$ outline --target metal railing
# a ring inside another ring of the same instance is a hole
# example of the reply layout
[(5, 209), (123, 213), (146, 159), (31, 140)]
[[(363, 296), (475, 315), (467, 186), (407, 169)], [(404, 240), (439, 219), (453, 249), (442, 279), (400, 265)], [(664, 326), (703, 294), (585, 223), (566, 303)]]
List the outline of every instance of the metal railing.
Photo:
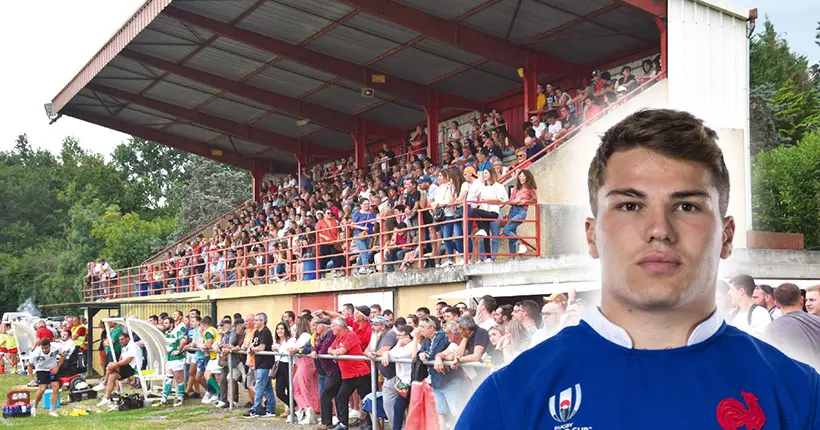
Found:
[[(665, 78), (665, 71), (647, 80), (634, 89), (619, 97), (616, 101), (612, 102), (606, 107), (590, 118), (587, 118), (571, 131), (547, 145), (536, 153), (529, 157), (525, 161), (509, 166), (508, 172), (499, 178), (499, 182), (505, 183), (515, 176), (519, 172), (527, 168), (547, 153), (552, 151), (576, 135), (582, 130), (588, 127), (611, 111), (627, 102), (647, 88)], [(547, 111), (533, 111), (529, 113), (543, 113)]]
[[(452, 208), (455, 216), (436, 221), (434, 212), (429, 206), (355, 223), (343, 219), (341, 225), (295, 233), (279, 238), (221, 248), (204, 249), (200, 254), (116, 270), (105, 279), (93, 280), (84, 284), (83, 301), (147, 296), (169, 293), (320, 279), (329, 274), (333, 276), (350, 276), (355, 271), (361, 273), (404, 271), (413, 268), (421, 269), (438, 261), (445, 265), (453, 264), (458, 257), (463, 264), (490, 258), (541, 255), (540, 233), (541, 216), (536, 203), (521, 204), (528, 212), (530, 206), (536, 207), (533, 218), (511, 219), (501, 215), (496, 219), (479, 218), (471, 212), (480, 204), (506, 206), (512, 203), (497, 201), (464, 201), (441, 206), (437, 209)], [(489, 230), (484, 237), (473, 234), (473, 224), (479, 221), (498, 222), (499, 232), (503, 223), (512, 222), (519, 223), (517, 230), (528, 224), (534, 224), (534, 235), (492, 235)], [(513, 240), (527, 247), (527, 252), (519, 253), (512, 249), (505, 253), (492, 250), (499, 239)], [(480, 250), (480, 242), (474, 250), (471, 241), (475, 239), (487, 239), (491, 241), (490, 249)], [(450, 237), (437, 236), (444, 228), (452, 232)], [(227, 251), (235, 252), (233, 256), (226, 255)], [(406, 226), (398, 228), (400, 222)]]

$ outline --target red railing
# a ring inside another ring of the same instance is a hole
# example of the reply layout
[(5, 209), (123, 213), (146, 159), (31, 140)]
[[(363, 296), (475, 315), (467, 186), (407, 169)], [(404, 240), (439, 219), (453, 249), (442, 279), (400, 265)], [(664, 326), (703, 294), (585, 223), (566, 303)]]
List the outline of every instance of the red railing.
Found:
[(234, 213), (254, 200), (248, 200), (241, 203), (229, 211), (217, 217), (213, 220), (205, 224), (199, 228), (191, 232), (179, 239), (174, 243), (159, 251), (150, 257), (144, 260), (143, 265), (154, 261), (165, 253), (174, 249), (182, 243), (186, 242), (200, 233), (214, 226)]
[[(269, 240), (219, 249), (208, 249), (196, 255), (117, 270), (101, 279), (88, 280), (83, 291), (83, 300), (87, 301), (146, 296), (160, 294), (283, 282), (320, 279), (326, 276), (349, 276), (354, 273), (360, 274), (378, 272), (402, 271), (434, 265), (467, 264), (472, 262), (501, 257), (540, 256), (540, 212), (536, 203), (522, 205), (529, 213), (529, 206), (536, 207), (535, 213), (525, 219), (512, 219), (500, 216), (490, 222), (498, 222), (498, 228), (509, 222), (520, 223), (514, 236), (494, 235), (489, 230), (486, 236), (476, 236), (471, 228), (475, 222), (483, 220), (471, 214), (471, 209), (480, 204), (510, 206), (510, 202), (482, 201), (478, 202), (461, 202), (439, 207), (452, 207), (457, 216), (439, 221), (425, 222), (434, 216), (431, 208), (422, 208), (414, 214), (405, 212), (354, 224), (345, 222), (341, 225), (283, 237), (279, 240)], [(491, 241), (505, 239), (515, 241), (527, 248), (525, 253), (512, 248), (504, 252), (492, 252), (492, 245), (481, 253), (479, 244), (472, 246), (471, 241), (484, 239)], [(534, 224), (534, 235), (528, 236), (520, 235), (517, 230), (528, 224)], [(354, 234), (355, 226), (364, 226), (372, 222), (372, 233)], [(445, 228), (453, 232), (448, 238), (441, 237), (440, 233)], [(334, 237), (338, 233), (338, 240), (320, 240), (319, 235)], [(365, 255), (357, 262), (362, 253), (373, 254), (373, 262)], [(397, 228), (387, 229), (391, 217)], [(366, 248), (360, 249), (361, 241), (368, 241)], [(399, 222), (406, 222), (406, 227), (398, 228)], [(237, 254), (230, 257), (224, 254), (229, 251)], [(461, 227), (457, 234), (456, 223)], [(443, 245), (446, 252), (440, 253)]]
[[(619, 97), (619, 98), (590, 118), (587, 118), (573, 130), (548, 145), (522, 162), (515, 165), (509, 166), (508, 172), (499, 178), (499, 182), (505, 183), (521, 170), (528, 168), (532, 163), (547, 153), (552, 151), (576, 135), (582, 130), (588, 127), (606, 114), (628, 101), (648, 87), (652, 85), (665, 77), (665, 72), (661, 72), (643, 83), (631, 91)], [(534, 111), (530, 113), (542, 113), (545, 111)]]

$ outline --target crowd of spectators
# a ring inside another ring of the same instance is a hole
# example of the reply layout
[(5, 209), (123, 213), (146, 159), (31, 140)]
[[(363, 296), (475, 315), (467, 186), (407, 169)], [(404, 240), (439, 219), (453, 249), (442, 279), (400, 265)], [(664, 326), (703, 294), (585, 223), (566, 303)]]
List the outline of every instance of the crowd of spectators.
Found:
[(643, 75), (632, 75), (630, 67), (624, 67), (619, 79), (612, 79), (609, 72), (593, 72), (589, 85), (582, 85), (573, 95), (549, 84), (538, 86), (538, 109), (524, 125), (523, 142), (512, 138), (501, 110), (492, 109), (462, 125), (452, 122), (441, 147), (438, 164), (426, 155), (427, 130), (419, 125), (400, 149), (384, 144), (381, 149), (367, 154), (365, 167), (357, 168), (353, 157), (305, 168), (298, 173), (261, 183), (259, 202), (246, 204), (215, 225), (208, 237), (204, 235), (180, 244), (158, 261), (129, 272), (125, 287), (122, 278), (103, 261), (89, 264), (87, 300), (126, 294), (135, 296), (257, 284), (436, 267), (533, 255), (538, 249), (536, 236), (523, 238), (517, 230), (524, 223), (533, 221), (537, 202), (536, 181), (528, 167), (545, 153), (545, 148), (576, 131), (580, 125), (655, 74), (659, 66), (656, 61), (644, 61)]

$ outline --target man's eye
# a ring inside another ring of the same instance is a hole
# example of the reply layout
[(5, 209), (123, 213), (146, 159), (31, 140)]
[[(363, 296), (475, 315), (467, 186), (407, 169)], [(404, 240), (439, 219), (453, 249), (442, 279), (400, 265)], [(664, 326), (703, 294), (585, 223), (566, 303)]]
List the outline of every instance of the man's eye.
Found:
[(640, 205), (636, 204), (638, 203), (626, 202), (628, 203), (623, 203), (619, 205), (618, 205), (617, 209), (621, 210), (622, 211), (636, 211), (640, 209)]
[(678, 205), (678, 209), (685, 212), (693, 212), (698, 210), (698, 208), (696, 205), (689, 203), (680, 203), (682, 204)]

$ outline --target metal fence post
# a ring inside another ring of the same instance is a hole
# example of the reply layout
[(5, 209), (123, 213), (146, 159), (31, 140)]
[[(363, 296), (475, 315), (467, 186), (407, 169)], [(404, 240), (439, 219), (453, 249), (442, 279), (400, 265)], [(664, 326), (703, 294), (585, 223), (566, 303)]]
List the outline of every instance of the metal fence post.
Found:
[(227, 402), (229, 406), (229, 410), (233, 411), (233, 380), (234, 382), (233, 373), (233, 365), (232, 367), (233, 362), (232, 357), (233, 353), (229, 353), (227, 357), (228, 369), (228, 382), (227, 391), (228, 389), (227, 398)]
[[(373, 397), (371, 412), (372, 424), (373, 428), (378, 428), (378, 418), (377, 385), (377, 380), (376, 365), (375, 361), (371, 359), (370, 361), (371, 369), (371, 393)], [(363, 400), (362, 400), (364, 405), (364, 398)]]
[(290, 421), (293, 424), (298, 424), (294, 421), (295, 417), (294, 408), (293, 383), (293, 361), (295, 358), (295, 356), (290, 356), (288, 363), (288, 386), (289, 388), (288, 397)]

